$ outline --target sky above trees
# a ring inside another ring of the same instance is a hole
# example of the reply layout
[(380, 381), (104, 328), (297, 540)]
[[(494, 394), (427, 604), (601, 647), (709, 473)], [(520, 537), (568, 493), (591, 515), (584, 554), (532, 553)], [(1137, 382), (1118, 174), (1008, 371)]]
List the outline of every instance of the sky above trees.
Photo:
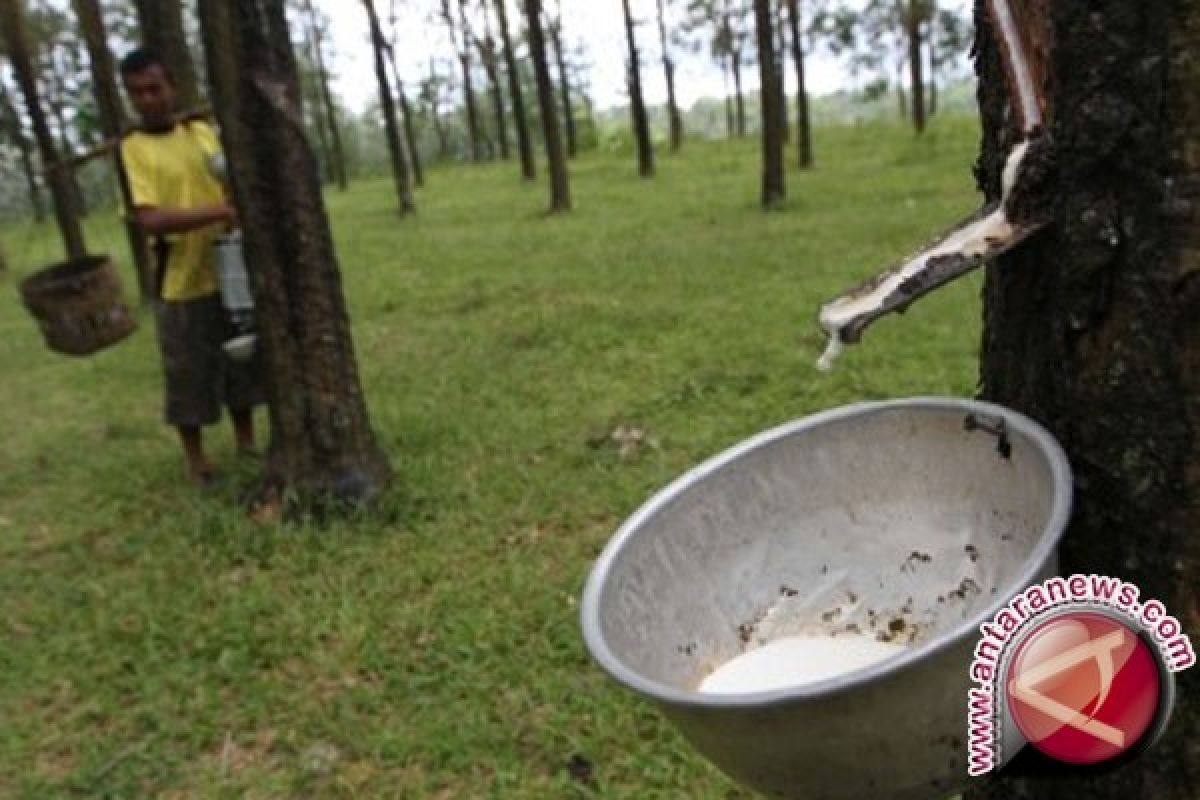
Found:
[[(598, 109), (627, 104), (625, 82), (625, 44), (620, 0), (561, 0), (565, 46), (583, 60), (591, 95)], [(366, 16), (357, 5), (341, 0), (316, 0), (316, 5), (330, 17), (336, 55), (333, 67), (337, 74), (334, 86), (346, 106), (359, 112), (378, 99)], [(401, 23), (396, 50), (406, 77), (416, 78), (428, 69), (429, 58), (448, 59), (452, 50), (442, 24), (430, 17), (435, 4), (427, 0), (396, 0), (395, 7)], [(672, 52), (678, 64), (677, 90), (684, 109), (703, 96), (722, 97), (726, 92), (721, 73), (708, 54), (705, 32), (684, 36), (678, 30), (686, 3), (676, 0), (670, 6), (669, 19), (684, 42)], [(656, 105), (666, 101), (666, 88), (662, 70), (657, 68), (660, 55), (657, 32), (653, 28), (655, 0), (630, 0), (633, 13), (641, 24), (638, 29), (639, 47), (644, 57), (643, 88), (647, 104)], [(825, 47), (817, 47), (811, 52), (806, 66), (809, 93), (818, 95), (853, 86), (853, 78), (844, 62), (831, 56)], [(965, 12), (968, 5), (964, 0), (942, 0), (938, 6)], [(746, 70), (747, 89), (758, 89), (757, 70)], [(386, 25), (391, 0), (377, 0)], [(548, 13), (557, 13), (556, 0), (545, 0)], [(788, 74), (788, 92), (794, 91), (794, 75)], [(866, 0), (852, 0), (841, 5), (862, 6)], [(965, 63), (958, 65), (958, 73), (965, 74)], [(812, 8), (819, 3), (804, 2)]]

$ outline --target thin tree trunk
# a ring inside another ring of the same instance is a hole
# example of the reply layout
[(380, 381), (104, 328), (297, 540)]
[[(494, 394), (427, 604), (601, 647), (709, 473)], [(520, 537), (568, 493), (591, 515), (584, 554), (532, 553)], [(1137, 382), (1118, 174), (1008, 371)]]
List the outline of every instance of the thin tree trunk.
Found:
[(429, 59), (429, 78), (431, 90), (434, 94), (430, 96), (430, 105), (429, 110), (432, 122), (438, 142), (438, 159), (443, 160), (449, 158), (449, 144), (447, 132), (442, 122), (439, 110), (440, 92), (437, 88), (437, 76), (434, 58)]
[(329, 77), (324, 59), (322, 37), (318, 17), (311, 0), (305, 0), (313, 49), (313, 55), (317, 70), (318, 82), (328, 129), (330, 134), (333, 151), (336, 180), (340, 189), (344, 191), (348, 188), (348, 178), (346, 160), (337, 115), (337, 110), (329, 86)]
[(559, 16), (549, 27), (549, 38), (554, 55), (560, 80), (560, 94), (561, 98), (568, 157), (574, 159), (577, 155), (577, 135), (573, 108), (571, 98), (570, 80), (564, 56), (561, 38), (561, 7)]
[(937, 4), (933, 0), (929, 0), (929, 27), (927, 33), (928, 65), (928, 84), (929, 88), (928, 117), (936, 116), (938, 101), (938, 91), (936, 67), (937, 63), (936, 53), (937, 45), (937, 33), (936, 29), (937, 19)]
[(287, 487), (301, 505), (332, 511), (375, 499), (389, 479), (390, 467), (373, 434), (361, 386), (337, 261), (313, 155), (303, 134), (297, 73), (292, 52), (283, 0), (201, 0), (199, 7), (217, 115), (245, 233), (245, 246), (257, 303), (256, 310), (264, 352), (272, 439), (266, 465), (268, 484)]
[(908, 60), (910, 68), (910, 78), (912, 101), (912, 117), (915, 129), (918, 134), (924, 131), (926, 120), (924, 96), (923, 62), (924, 52), (922, 41), (922, 33), (920, 0), (908, 0), (907, 6), (906, 23), (908, 38)]
[(320, 81), (316, 66), (315, 49), (311, 26), (306, 24), (304, 28), (304, 46), (312, 65), (312, 72), (308, 81), (302, 81), (302, 89), (305, 94), (305, 109), (318, 143), (319, 151), (319, 163), (322, 168), (320, 172), (322, 183), (336, 181), (337, 169), (334, 163), (335, 158), (330, 143), (330, 139), (325, 122), (325, 111), (320, 89)]
[[(107, 139), (118, 139), (125, 130), (125, 117), (115, 76), (114, 63), (107, 42), (99, 0), (71, 0), (89, 53), (92, 87), (103, 133)], [(140, 227), (134, 223), (130, 189), (119, 148), (114, 148), (113, 161), (124, 214), (124, 227), (139, 284), (141, 302), (150, 302), (154, 297), (154, 270), (150, 260), (146, 238)]]
[(525, 0), (530, 51), (535, 73), (542, 124), (550, 176), (551, 200), (550, 213), (565, 212), (571, 209), (568, 174), (555, 107), (554, 93), (546, 57), (545, 41), (542, 26), (542, 0)]
[[(50, 69), (52, 86), (46, 85), (46, 103), (54, 120), (57, 137), (57, 152), (64, 162), (72, 162), (75, 155), (74, 148), (69, 136), (69, 126), (64, 114), (65, 98), (65, 90), (62, 84), (62, 71), (52, 62)], [(69, 191), (75, 214), (82, 219), (87, 217), (89, 208), (77, 173), (74, 168), (67, 170)]]
[(9, 58), (24, 98), (44, 165), (48, 165), (47, 178), (51, 191), (55, 212), (67, 257), (72, 260), (86, 257), (87, 250), (81, 227), (74, 211), (71, 193), (69, 170), (57, 167), (60, 161), (51, 132), (43, 112), (38, 94), (37, 79), (25, 22), (25, 10), (23, 0), (0, 0), (0, 30), (7, 41)]
[(772, 22), (776, 39), (776, 46), (773, 53), (777, 70), (777, 75), (781, 133), (784, 143), (788, 142), (790, 138), (790, 118), (788, 113), (785, 75), (786, 55), (787, 51), (785, 31), (783, 3), (773, 0)]
[(35, 222), (40, 223), (44, 220), (45, 212), (41, 189), (37, 181), (36, 170), (34, 166), (31, 145), (23, 131), (20, 118), (4, 83), (0, 80), (0, 114), (17, 149), (30, 200)]
[(811, 167), (813, 161), (811, 141), (811, 132), (805, 74), (805, 58), (801, 33), (803, 29), (799, 0), (786, 0), (792, 41), (792, 51), (797, 81), (797, 140), (799, 164), (801, 168)]
[(201, 104), (196, 75), (183, 26), (182, 5), (178, 0), (134, 0), (143, 43), (152, 48), (165, 60), (172, 74), (180, 102), (184, 108), (191, 109)]
[[(1080, 0), (1020, 4), (1037, 56), (1047, 56), (1052, 80), (1034, 83), (1047, 86), (1048, 132), (1059, 144), (1056, 169), (1046, 174), (1043, 206), (1054, 211), (1053, 227), (989, 267), (985, 288), (985, 326), (981, 375), (983, 396), (1022, 411), (1044, 424), (1061, 441), (1075, 472), (1074, 517), (1059, 550), (1060, 572), (1116, 576), (1137, 584), (1143, 600), (1158, 599), (1194, 638), (1200, 627), (1200, 299), (1200, 95), (1200, 2), (1095, 4)], [(1176, 700), (1165, 735), (1142, 756), (1104, 772), (1020, 775), (1036, 763), (1027, 747), (1007, 776), (974, 784), (967, 797), (1012, 800), (1118, 799), (1194, 800), (1200, 781), (1200, 668), (1176, 673)], [(987, 16), (977, 11), (977, 66), (984, 133), (979, 175), (988, 198), (999, 198), (1004, 159), (1015, 138), (995, 34)]]
[(670, 56), (669, 43), (665, 20), (664, 0), (657, 0), (657, 15), (668, 104), (668, 115), (670, 148), (672, 152), (677, 152), (681, 147), (683, 135), (683, 127), (681, 114), (677, 102), (675, 84), (675, 64)]
[(510, 149), (502, 83), (500, 78), (495, 43), (492, 35), (490, 17), (487, 0), (482, 3), (485, 32), (484, 39), (478, 43), (481, 57), (489, 83), (489, 92), (492, 100), (496, 131), (500, 147), (501, 158), (507, 161), (510, 157)]
[[(399, 100), (406, 144), (411, 161), (415, 186), (424, 187), (423, 165), (418, 146), (412, 112), (408, 101), (403, 83), (400, 79), (393, 54), (392, 61), (392, 68), (396, 83), (396, 93)], [(389, 49), (390, 55), (393, 51)]]
[(384, 51), (387, 47), (376, 11), (373, 0), (362, 0), (367, 12), (372, 43), (375, 70), (385, 128), (386, 138), (398, 200), (399, 214), (403, 216), (416, 211), (407, 159), (401, 139), (400, 128), (396, 117), (395, 106), (387, 73)]
[(470, 32), (466, 15), (466, 0), (459, 0), (459, 21), (457, 29), (462, 38), (461, 48), (457, 43), (456, 28), (447, 0), (443, 0), (443, 9), (447, 24), (450, 28), (452, 40), (458, 50), (458, 58), (462, 75), (464, 97), (472, 157), (472, 161), (479, 162), (483, 160), (483, 141), (473, 87), (469, 43)]
[(726, 122), (727, 138), (732, 139), (735, 135), (736, 130), (735, 123), (735, 117), (733, 97), (730, 91), (730, 77), (731, 69), (727, 60), (721, 59), (721, 65), (725, 92), (724, 99)]
[(763, 166), (761, 204), (767, 210), (778, 208), (786, 198), (785, 178), (779, 90), (775, 60), (775, 42), (772, 30), (773, 16), (769, 0), (754, 0), (761, 87), (762, 162)]
[(653, 149), (646, 110), (643, 98), (640, 76), (640, 65), (632, 16), (628, 0), (622, 0), (628, 52), (628, 78), (633, 126), (638, 153), (639, 175), (644, 178), (653, 176), (655, 172)]
[(521, 162), (523, 179), (530, 182), (536, 178), (536, 165), (518, 68), (509, 30), (506, 6), (506, 0), (494, 0), (498, 18), (511, 96)]
[[(334, 157), (329, 141), (329, 135), (326, 129), (323, 102), (321, 98), (318, 80), (314, 74), (306, 86), (302, 84), (302, 90), (306, 93), (305, 102), (306, 115), (311, 125), (318, 144), (319, 165), (323, 167), (319, 173), (323, 184), (336, 181), (336, 168), (334, 164)], [(311, 53), (311, 41), (306, 34), (306, 47)]]
[(735, 89), (736, 120), (737, 136), (743, 138), (746, 134), (746, 121), (744, 95), (742, 85), (741, 62), (741, 55), (740, 50), (735, 50), (731, 55), (731, 63)]

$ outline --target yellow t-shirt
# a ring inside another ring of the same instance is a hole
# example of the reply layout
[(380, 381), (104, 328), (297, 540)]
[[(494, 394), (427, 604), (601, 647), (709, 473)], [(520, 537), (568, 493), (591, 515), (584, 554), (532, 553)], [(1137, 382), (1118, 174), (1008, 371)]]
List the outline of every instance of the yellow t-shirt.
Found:
[[(216, 134), (210, 126), (200, 120), (178, 124), (168, 133), (135, 132), (123, 140), (121, 150), (134, 206), (151, 206), (166, 209), (190, 209), (225, 202), (225, 190), (209, 168), (208, 158), (220, 151)], [(161, 290), (162, 297), (167, 300), (184, 300), (213, 293), (218, 289), (212, 242), (223, 230), (222, 225), (211, 225), (188, 233), (168, 234), (162, 237), (169, 247)]]

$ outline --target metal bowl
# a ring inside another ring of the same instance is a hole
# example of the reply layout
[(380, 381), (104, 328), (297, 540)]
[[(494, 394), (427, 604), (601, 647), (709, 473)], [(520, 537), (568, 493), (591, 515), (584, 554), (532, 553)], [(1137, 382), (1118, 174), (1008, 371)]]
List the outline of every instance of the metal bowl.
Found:
[[(1068, 462), (1055, 440), (1036, 423), (1009, 409), (959, 398), (918, 398), (842, 407), (762, 433), (691, 470), (654, 497), (623, 524), (594, 565), (582, 601), (583, 636), (595, 660), (619, 682), (655, 702), (696, 748), (735, 780), (770, 796), (800, 800), (925, 799), (956, 793), (966, 782), (966, 711), (970, 661), (980, 625), (1019, 590), (1054, 573), (1055, 547), (1069, 518), (1072, 483)], [(906, 643), (904, 653), (874, 666), (792, 688), (733, 695), (700, 694), (695, 688), (708, 673), (743, 652), (779, 637), (816, 629), (829, 636), (857, 631)]]

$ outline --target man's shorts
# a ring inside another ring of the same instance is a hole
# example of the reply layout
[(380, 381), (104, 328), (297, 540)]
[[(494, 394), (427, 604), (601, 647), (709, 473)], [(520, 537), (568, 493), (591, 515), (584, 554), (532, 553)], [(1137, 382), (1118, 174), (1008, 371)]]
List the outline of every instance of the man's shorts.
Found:
[(228, 358), (221, 345), (236, 334), (217, 293), (182, 301), (158, 301), (156, 308), (156, 319), (165, 379), (165, 420), (169, 425), (195, 427), (214, 424), (220, 420), (222, 404), (234, 411), (246, 410), (263, 402), (261, 355), (257, 353), (248, 362), (238, 363)]

